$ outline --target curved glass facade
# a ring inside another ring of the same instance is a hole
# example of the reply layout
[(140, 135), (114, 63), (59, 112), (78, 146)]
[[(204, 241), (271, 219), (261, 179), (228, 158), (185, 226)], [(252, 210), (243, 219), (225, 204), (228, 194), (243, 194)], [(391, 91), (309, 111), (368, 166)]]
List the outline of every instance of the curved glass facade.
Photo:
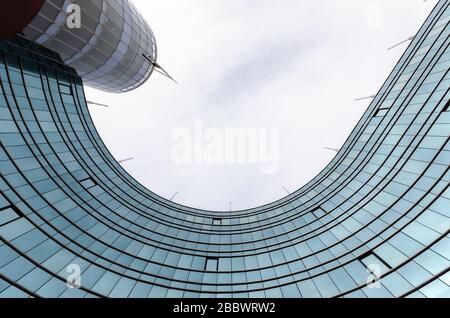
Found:
[[(281, 200), (258, 208), (234, 212), (203, 211), (179, 205), (158, 197), (129, 176), (110, 154), (96, 131), (87, 107), (81, 79), (73, 69), (66, 66), (56, 53), (20, 38), (0, 43), (0, 172), (0, 297), (240, 297), (450, 297), (450, 118), (449, 99), (450, 95), (449, 0), (440, 1), (403, 55), (337, 156), (320, 174), (298, 191)], [(67, 288), (73, 266), (81, 270), (80, 288)]]
[(83, 79), (84, 83), (90, 86), (107, 92), (120, 93), (132, 90), (143, 84), (151, 76), (154, 67), (141, 55), (144, 53), (152, 58), (156, 63), (157, 55), (156, 41), (152, 31), (146, 22), (129, 0), (85, 0), (76, 2), (80, 8), (80, 23), (79, 28), (67, 24), (68, 13), (74, 13), (70, 6), (75, 3), (71, 0), (46, 0), (43, 7), (35, 18), (23, 31), (25, 37), (60, 54), (61, 59), (68, 65), (74, 68)]

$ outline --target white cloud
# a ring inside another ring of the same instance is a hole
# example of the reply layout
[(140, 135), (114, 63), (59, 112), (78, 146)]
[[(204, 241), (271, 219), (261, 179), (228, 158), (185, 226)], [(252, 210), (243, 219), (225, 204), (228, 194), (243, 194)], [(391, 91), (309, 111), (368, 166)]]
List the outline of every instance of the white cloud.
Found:
[[(156, 73), (145, 85), (130, 93), (118, 95), (106, 94), (87, 88), (88, 99), (108, 103), (111, 107), (107, 109), (92, 107), (92, 114), (100, 134), (117, 159), (133, 156), (136, 160), (125, 163), (128, 172), (154, 192), (167, 198), (178, 190), (177, 202), (197, 207), (221, 210), (227, 209), (231, 200), (235, 209), (254, 207), (283, 197), (285, 193), (282, 186), (294, 191), (320, 172), (335, 154), (323, 150), (323, 146), (340, 147), (367, 107), (368, 102), (352, 102), (356, 98), (377, 92), (407, 45), (387, 53), (387, 48), (415, 33), (437, 1), (405, 0), (323, 0), (319, 1), (291, 0), (276, 1), (212, 0), (133, 0), (135, 4), (155, 32), (159, 51), (159, 62), (181, 83), (177, 85)], [(172, 131), (179, 127), (191, 127), (198, 118), (208, 127), (226, 128), (279, 127), (281, 136), (280, 169), (276, 175), (261, 175), (258, 165), (177, 165), (171, 161)]]

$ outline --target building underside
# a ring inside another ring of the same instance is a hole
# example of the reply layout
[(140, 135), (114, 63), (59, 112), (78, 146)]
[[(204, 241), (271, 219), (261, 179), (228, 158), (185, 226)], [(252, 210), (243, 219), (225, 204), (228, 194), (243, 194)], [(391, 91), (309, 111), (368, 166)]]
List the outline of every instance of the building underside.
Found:
[[(133, 90), (144, 84), (152, 74), (154, 67), (142, 54), (146, 54), (154, 63), (157, 59), (157, 50), (156, 41), (152, 30), (138, 11), (129, 0), (89, 0), (77, 1), (76, 4), (79, 8), (79, 27), (68, 25), (67, 21), (72, 21), (75, 16), (69, 7), (76, 2), (72, 0), (33, 0), (32, 2), (40, 3), (41, 8), (32, 20), (22, 31), (23, 35), (28, 39), (58, 53), (62, 61), (67, 65), (75, 69), (82, 79), (84, 84), (106, 92), (121, 93)], [(15, 0), (11, 6), (16, 6), (17, 11), (13, 19), (23, 19), (23, 6), (31, 6), (22, 0)]]
[[(58, 54), (20, 37), (0, 42), (0, 190), (0, 297), (259, 297), (450, 297), (450, 183), (449, 34), (450, 1), (439, 2), (413, 40), (336, 157), (321, 173), (298, 191), (274, 203), (245, 211), (228, 212), (206, 211), (182, 206), (159, 197), (134, 180), (111, 155), (96, 131), (87, 107), (81, 78), (74, 70), (64, 64)], [(81, 288), (67, 288), (71, 265), (81, 268)]]

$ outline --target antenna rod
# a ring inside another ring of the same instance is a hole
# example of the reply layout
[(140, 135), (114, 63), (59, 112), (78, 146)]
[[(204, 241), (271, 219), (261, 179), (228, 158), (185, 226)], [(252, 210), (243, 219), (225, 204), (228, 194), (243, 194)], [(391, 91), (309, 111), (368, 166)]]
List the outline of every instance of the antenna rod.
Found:
[(356, 101), (360, 101), (369, 99), (373, 99), (377, 96), (376, 95), (373, 95), (369, 96), (356, 99), (354, 100)]
[(292, 193), (283, 185), (284, 186), (282, 186), (286, 193), (289, 195)]
[(174, 194), (170, 199), (170, 201), (173, 201), (178, 194), (179, 192), (178, 191), (174, 193)]
[(324, 149), (336, 152), (338, 153), (340, 150), (341, 149), (326, 147), (324, 147)]
[(122, 163), (133, 160), (135, 159), (132, 157), (129, 158), (121, 160), (118, 160), (118, 163)]
[(142, 55), (148, 62), (154, 66), (156, 71), (161, 74), (167, 77), (177, 84), (179, 83), (171, 76), (169, 74), (165, 69), (156, 62), (152, 61), (150, 57), (146, 56), (143, 52)]
[(388, 47), (388, 51), (393, 49), (403, 44), (413, 40), (414, 38), (414, 36), (412, 36), (403, 41), (389, 48)]
[(88, 104), (95, 105), (108, 108), (109, 106), (105, 104), (98, 103), (90, 101), (87, 101)]

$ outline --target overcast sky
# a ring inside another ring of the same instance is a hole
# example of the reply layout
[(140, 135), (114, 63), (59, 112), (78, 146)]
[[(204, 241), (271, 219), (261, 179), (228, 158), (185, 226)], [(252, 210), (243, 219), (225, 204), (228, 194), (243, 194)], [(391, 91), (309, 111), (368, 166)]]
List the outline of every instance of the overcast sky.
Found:
[[(368, 106), (369, 101), (354, 102), (355, 98), (371, 95), (376, 93), (406, 48), (406, 44), (389, 52), (387, 48), (415, 34), (438, 0), (407, 0), (257, 0), (131, 0), (154, 31), (158, 46), (158, 61), (181, 83), (177, 85), (156, 73), (140, 89), (124, 94), (106, 94), (87, 87), (86, 93), (89, 100), (110, 104), (110, 108), (90, 107), (94, 121), (103, 140), (117, 159), (136, 158), (123, 164), (132, 176), (158, 195), (169, 198), (177, 191), (176, 202), (194, 207), (217, 210), (228, 210), (230, 200), (234, 209), (245, 209), (274, 201), (286, 195), (283, 185), (290, 191), (294, 191), (306, 183), (324, 168), (336, 154), (322, 147), (340, 148)], [(173, 161), (171, 155), (175, 143), (171, 136), (176, 129), (182, 127), (192, 130), (198, 119), (207, 128), (279, 128), (280, 140), (279, 150), (280, 164), (276, 174), (261, 174), (260, 166), (253, 164), (178, 164)]]

